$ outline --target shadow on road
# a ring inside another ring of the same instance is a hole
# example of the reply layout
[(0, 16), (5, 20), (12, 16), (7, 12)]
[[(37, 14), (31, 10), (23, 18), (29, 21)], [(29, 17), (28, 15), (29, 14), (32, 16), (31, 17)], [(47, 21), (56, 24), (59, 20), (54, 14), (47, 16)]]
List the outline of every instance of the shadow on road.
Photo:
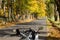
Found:
[(7, 35), (11, 35), (3, 31), (0, 31), (0, 37), (3, 37)]
[[(10, 34), (3, 31), (0, 31), (0, 37), (3, 37), (7, 35), (10, 37), (15, 37), (13, 36), (21, 37), (16, 35), (17, 34)], [(45, 37), (39, 36), (39, 39), (46, 40), (60, 40), (60, 38), (52, 37)], [(24, 39), (26, 38), (22, 38), (19, 40)]]
[(45, 27), (46, 23), (46, 19), (42, 19), (44, 20), (35, 20), (30, 22), (20, 23), (15, 24), (17, 25), (44, 25)]

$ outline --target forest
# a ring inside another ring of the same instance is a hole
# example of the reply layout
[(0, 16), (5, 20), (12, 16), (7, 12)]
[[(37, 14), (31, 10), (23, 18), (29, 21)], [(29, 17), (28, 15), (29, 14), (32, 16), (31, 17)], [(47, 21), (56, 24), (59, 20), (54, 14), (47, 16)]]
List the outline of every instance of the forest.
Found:
[[(49, 35), (49, 39), (50, 37), (59, 38), (60, 38), (60, 0), (1, 0), (0, 3), (0, 7), (1, 5), (0, 10), (0, 29), (3, 28), (5, 28), (13, 26), (17, 24), (23, 23), (30, 22), (32, 24), (31, 22), (35, 21), (36, 22), (35, 20), (39, 20), (37, 21), (37, 25), (41, 20), (41, 19), (46, 18), (47, 28), (49, 30), (50, 34)], [(42, 21), (39, 25), (39, 27), (41, 23), (43, 23)], [(27, 23), (27, 24), (28, 24), (29, 23)], [(45, 28), (46, 28), (46, 27), (45, 26)], [(46, 31), (46, 30), (45, 29), (45, 31)], [(50, 40), (51, 40), (51, 39), (50, 38)], [(55, 39), (54, 38), (54, 40), (55, 40)], [(60, 40), (60, 39), (59, 39), (59, 40)]]
[(36, 19), (40, 19), (46, 17), (46, 4), (44, 0), (9, 0), (11, 1), (7, 0), (1, 0), (0, 7), (1, 5), (0, 12), (0, 25), (8, 25), (13, 23), (14, 24), (20, 22), (18, 23), (23, 22), (28, 22)]
[(59, 4), (60, 4), (59, 0), (9, 0), (11, 1), (7, 0), (1, 0), (1, 4), (0, 7), (1, 5), (0, 12), (0, 23), (5, 24), (14, 22), (18, 22), (22, 20), (23, 21), (27, 20), (25, 21), (37, 19), (41, 19), (45, 17), (48, 19), (50, 19), (55, 22), (59, 22), (60, 20), (60, 8), (59, 10), (60, 6)]
[[(6, 21), (10, 22), (15, 21), (15, 22), (19, 20), (31, 19), (36, 18), (36, 19), (41, 18), (45, 16), (46, 12), (45, 13), (46, 7), (45, 2), (42, 0), (9, 0), (11, 1), (7, 0), (2, 0), (1, 10), (0, 11), (0, 15), (3, 19), (5, 21)], [(4, 19), (4, 18), (5, 18), (6, 19)]]

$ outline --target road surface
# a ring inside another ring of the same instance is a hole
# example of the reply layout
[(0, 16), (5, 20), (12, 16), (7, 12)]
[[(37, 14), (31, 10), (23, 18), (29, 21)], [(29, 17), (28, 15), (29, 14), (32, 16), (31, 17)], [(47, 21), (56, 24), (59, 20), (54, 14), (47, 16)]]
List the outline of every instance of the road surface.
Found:
[[(19, 24), (16, 24), (15, 26), (7, 28), (5, 28), (1, 30), (0, 31), (0, 40), (23, 40), (19, 38), (22, 38), (14, 35), (12, 34), (16, 34), (12, 31), (15, 29), (19, 28), (21, 32), (22, 31), (25, 30), (29, 28), (31, 28), (35, 30), (36, 31), (40, 28), (42, 27), (41, 31), (40, 29), (41, 34), (38, 34), (43, 37), (41, 39), (41, 36), (39, 40), (46, 40), (45, 37), (46, 35), (47, 37), (47, 32), (48, 30), (47, 29), (46, 18), (42, 18), (44, 19), (36, 20), (35, 20), (31, 22)], [(14, 36), (11, 36), (12, 35)]]

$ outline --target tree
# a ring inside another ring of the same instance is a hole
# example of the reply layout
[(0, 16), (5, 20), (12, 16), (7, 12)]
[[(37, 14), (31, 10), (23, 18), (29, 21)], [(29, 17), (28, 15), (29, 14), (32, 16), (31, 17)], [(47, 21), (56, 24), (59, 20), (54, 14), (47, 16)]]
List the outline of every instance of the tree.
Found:
[(60, 19), (60, 0), (55, 0), (55, 3), (57, 7), (57, 11), (59, 12), (59, 21)]
[(15, 21), (14, 11), (15, 7), (14, 6), (14, 0), (9, 0), (11, 1), (7, 0), (7, 4), (8, 14), (8, 19), (10, 22)]
[(38, 16), (42, 17), (42, 18), (46, 16), (46, 7), (45, 0), (38, 0), (38, 6), (39, 4), (38, 11), (39, 12)]
[(54, 5), (55, 7), (54, 3), (55, 5), (54, 0), (46, 0), (47, 10), (47, 14), (48, 18), (52, 19), (54, 21), (55, 16), (54, 18), (55, 14), (54, 8), (55, 9)]

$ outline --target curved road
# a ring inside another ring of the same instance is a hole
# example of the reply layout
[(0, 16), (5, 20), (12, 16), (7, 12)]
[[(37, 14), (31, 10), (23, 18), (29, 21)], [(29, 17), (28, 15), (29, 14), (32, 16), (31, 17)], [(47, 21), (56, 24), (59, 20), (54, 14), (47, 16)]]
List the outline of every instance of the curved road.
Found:
[(46, 22), (46, 18), (42, 18), (44, 19), (36, 20), (31, 22), (19, 24), (16, 24), (15, 26), (7, 28), (0, 30), (0, 40), (19, 40), (21, 38), (17, 36), (12, 36), (12, 37), (9, 35), (14, 34), (13, 29), (14, 29), (20, 28), (20, 30), (24, 30), (24, 28), (31, 28), (35, 30), (36, 31), (41, 27), (42, 27), (44, 28), (39, 31), (44, 33), (42, 33), (38, 35), (43, 36), (43, 38), (38, 39), (41, 40), (45, 40), (45, 38), (44, 37), (47, 36), (47, 33), (45, 32), (49, 31), (47, 29)]

